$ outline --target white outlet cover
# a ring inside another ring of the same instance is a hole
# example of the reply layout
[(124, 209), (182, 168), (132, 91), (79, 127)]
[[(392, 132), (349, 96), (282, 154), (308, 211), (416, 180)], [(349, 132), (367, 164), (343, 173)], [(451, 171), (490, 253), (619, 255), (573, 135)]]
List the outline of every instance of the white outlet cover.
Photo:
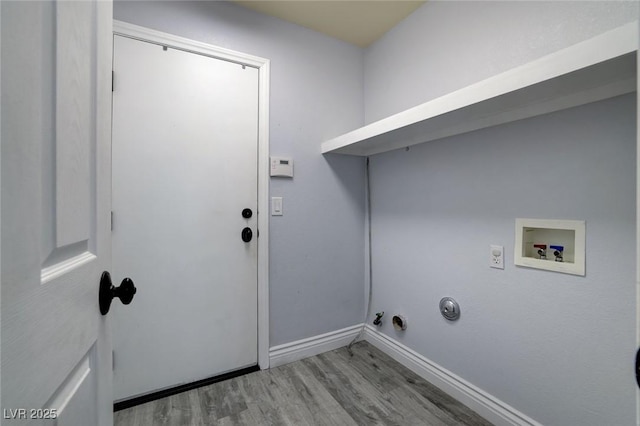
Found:
[(497, 245), (490, 245), (490, 258), (489, 267), (499, 269), (504, 269), (504, 247)]

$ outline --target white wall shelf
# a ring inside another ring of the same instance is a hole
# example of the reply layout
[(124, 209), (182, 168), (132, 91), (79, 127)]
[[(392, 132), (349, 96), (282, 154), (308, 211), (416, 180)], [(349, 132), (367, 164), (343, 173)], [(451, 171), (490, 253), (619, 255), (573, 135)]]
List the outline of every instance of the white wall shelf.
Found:
[(581, 105), (636, 91), (636, 56), (638, 48), (638, 22), (633, 22), (505, 72), (329, 140), (322, 144), (322, 154), (332, 153), (367, 156), (531, 117)]

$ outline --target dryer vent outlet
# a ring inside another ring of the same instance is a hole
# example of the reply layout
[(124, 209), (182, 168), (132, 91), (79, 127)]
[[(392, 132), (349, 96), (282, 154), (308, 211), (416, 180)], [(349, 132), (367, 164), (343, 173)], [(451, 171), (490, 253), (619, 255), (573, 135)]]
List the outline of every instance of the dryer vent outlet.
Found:
[(394, 315), (392, 319), (392, 323), (395, 330), (401, 331), (406, 330), (407, 326), (407, 321), (405, 317), (401, 315)]

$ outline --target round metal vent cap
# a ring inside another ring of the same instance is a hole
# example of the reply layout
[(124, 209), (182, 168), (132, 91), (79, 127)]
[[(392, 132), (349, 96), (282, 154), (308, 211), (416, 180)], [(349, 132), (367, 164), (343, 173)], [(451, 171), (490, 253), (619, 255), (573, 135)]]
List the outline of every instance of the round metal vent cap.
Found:
[(443, 317), (448, 320), (453, 321), (457, 320), (460, 315), (460, 308), (457, 302), (453, 298), (449, 297), (445, 297), (441, 299), (439, 306), (440, 310)]

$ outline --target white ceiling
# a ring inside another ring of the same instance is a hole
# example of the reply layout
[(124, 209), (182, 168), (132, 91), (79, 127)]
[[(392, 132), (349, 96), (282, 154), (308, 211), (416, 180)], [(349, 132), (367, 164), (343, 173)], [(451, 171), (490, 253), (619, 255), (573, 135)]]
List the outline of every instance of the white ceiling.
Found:
[(279, 18), (325, 34), (361, 47), (367, 47), (423, 4), (426, 0), (417, 1), (401, 0), (267, 0), (246, 1), (242, 0), (234, 0), (237, 4), (259, 12)]

